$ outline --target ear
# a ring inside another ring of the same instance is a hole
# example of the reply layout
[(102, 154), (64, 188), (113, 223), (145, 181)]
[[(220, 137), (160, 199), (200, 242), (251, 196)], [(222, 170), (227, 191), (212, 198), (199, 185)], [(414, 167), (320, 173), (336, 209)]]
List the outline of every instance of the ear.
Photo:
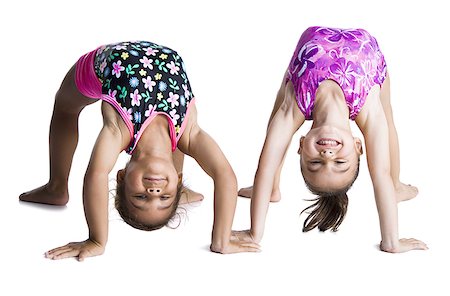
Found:
[(359, 154), (360, 155), (364, 154), (363, 153), (362, 141), (359, 138), (355, 137), (354, 136), (354, 141), (355, 147), (357, 151)]
[(119, 183), (124, 181), (124, 178), (126, 173), (126, 169), (122, 169), (118, 171), (117, 174), (117, 182)]
[(297, 152), (299, 154), (301, 154), (303, 148), (303, 144), (304, 142), (305, 136), (301, 136), (299, 146), (299, 148)]

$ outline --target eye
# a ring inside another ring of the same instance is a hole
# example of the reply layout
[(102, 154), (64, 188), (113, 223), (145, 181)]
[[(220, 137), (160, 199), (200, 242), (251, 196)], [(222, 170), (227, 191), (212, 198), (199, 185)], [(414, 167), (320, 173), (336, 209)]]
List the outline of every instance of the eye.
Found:
[(309, 164), (317, 165), (315, 164), (319, 164), (322, 162), (319, 160), (313, 160), (309, 162), (311, 163)]
[(341, 165), (341, 164), (345, 164), (346, 162), (347, 161), (340, 160), (336, 160), (335, 163)]
[(171, 196), (162, 196), (161, 195), (160, 200), (164, 200), (162, 201), (167, 200), (171, 198)]
[(135, 195), (134, 198), (138, 200), (146, 200), (147, 198), (147, 196), (145, 195)]

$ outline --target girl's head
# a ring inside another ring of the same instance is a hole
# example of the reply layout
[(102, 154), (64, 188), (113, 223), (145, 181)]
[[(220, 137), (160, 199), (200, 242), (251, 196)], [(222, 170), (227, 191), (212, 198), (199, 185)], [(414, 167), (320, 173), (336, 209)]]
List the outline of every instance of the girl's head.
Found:
[(115, 201), (115, 206), (123, 220), (134, 228), (149, 231), (158, 229), (166, 225), (176, 213), (181, 194), (182, 186), (182, 177), (177, 172), (173, 164), (169, 164), (163, 160), (155, 159), (148, 163), (140, 161), (134, 161), (132, 158), (125, 168), (117, 172), (117, 187)]
[(300, 139), (300, 146), (298, 152), (300, 155), (300, 166), (303, 177), (307, 186), (312, 193), (319, 196), (314, 204), (303, 211), (314, 208), (305, 221), (303, 231), (309, 231), (317, 226), (322, 232), (330, 228), (335, 232), (343, 219), (347, 209), (348, 199), (346, 193), (358, 176), (359, 170), (359, 159), (362, 152), (362, 144), (360, 139), (353, 137), (350, 131), (329, 126), (323, 126), (310, 129), (309, 133)]

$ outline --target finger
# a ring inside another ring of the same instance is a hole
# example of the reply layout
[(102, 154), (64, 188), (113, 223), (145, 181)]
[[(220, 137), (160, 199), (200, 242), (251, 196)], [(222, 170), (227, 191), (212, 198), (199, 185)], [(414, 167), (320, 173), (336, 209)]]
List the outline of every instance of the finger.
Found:
[(427, 245), (423, 242), (419, 240), (414, 240), (412, 243), (414, 249), (417, 250), (426, 250), (428, 249)]
[(239, 245), (245, 247), (260, 248), (260, 245), (254, 242), (244, 242), (246, 243), (242, 243)]
[(407, 243), (411, 250), (424, 250), (428, 249), (427, 245), (423, 242), (419, 240), (413, 238), (410, 238), (406, 239), (402, 239), (399, 241), (406, 243)]
[(71, 250), (67, 250), (64, 252), (60, 253), (57, 255), (53, 255), (52, 259), (51, 257), (50, 259), (55, 260), (63, 259), (73, 257), (77, 257), (79, 254), (80, 253), (79, 250), (75, 249), (69, 249)]
[(61, 254), (68, 251), (72, 250), (72, 248), (66, 245), (66, 246), (59, 247), (46, 252), (45, 255), (46, 257), (51, 259), (52, 258)]
[(251, 242), (243, 242), (239, 244), (237, 249), (236, 252), (261, 252), (259, 244)]
[(261, 252), (260, 248), (252, 245), (240, 245), (238, 251), (241, 252)]
[(71, 247), (69, 245), (68, 243), (67, 245), (61, 246), (50, 250), (45, 253), (48, 254), (52, 254), (56, 252), (58, 252), (62, 250), (64, 250)]

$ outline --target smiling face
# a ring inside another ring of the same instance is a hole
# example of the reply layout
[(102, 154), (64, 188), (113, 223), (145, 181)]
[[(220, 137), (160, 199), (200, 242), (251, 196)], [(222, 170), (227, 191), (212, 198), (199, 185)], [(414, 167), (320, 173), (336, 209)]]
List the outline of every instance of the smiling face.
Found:
[(145, 163), (137, 161), (130, 161), (123, 173), (124, 188), (123, 192), (125, 201), (124, 205), (128, 211), (129, 215), (134, 220), (145, 225), (151, 225), (164, 224), (171, 218), (178, 203), (177, 193), (179, 188), (179, 177), (173, 165), (157, 159), (149, 163)]
[(303, 176), (308, 183), (324, 192), (331, 191), (336, 191), (345, 187), (354, 180), (354, 177), (357, 170), (359, 157), (362, 153), (362, 145), (359, 139), (352, 136), (351, 132), (328, 126), (323, 126), (311, 129), (306, 136), (300, 138), (300, 147), (298, 151), (300, 155), (300, 165)]

